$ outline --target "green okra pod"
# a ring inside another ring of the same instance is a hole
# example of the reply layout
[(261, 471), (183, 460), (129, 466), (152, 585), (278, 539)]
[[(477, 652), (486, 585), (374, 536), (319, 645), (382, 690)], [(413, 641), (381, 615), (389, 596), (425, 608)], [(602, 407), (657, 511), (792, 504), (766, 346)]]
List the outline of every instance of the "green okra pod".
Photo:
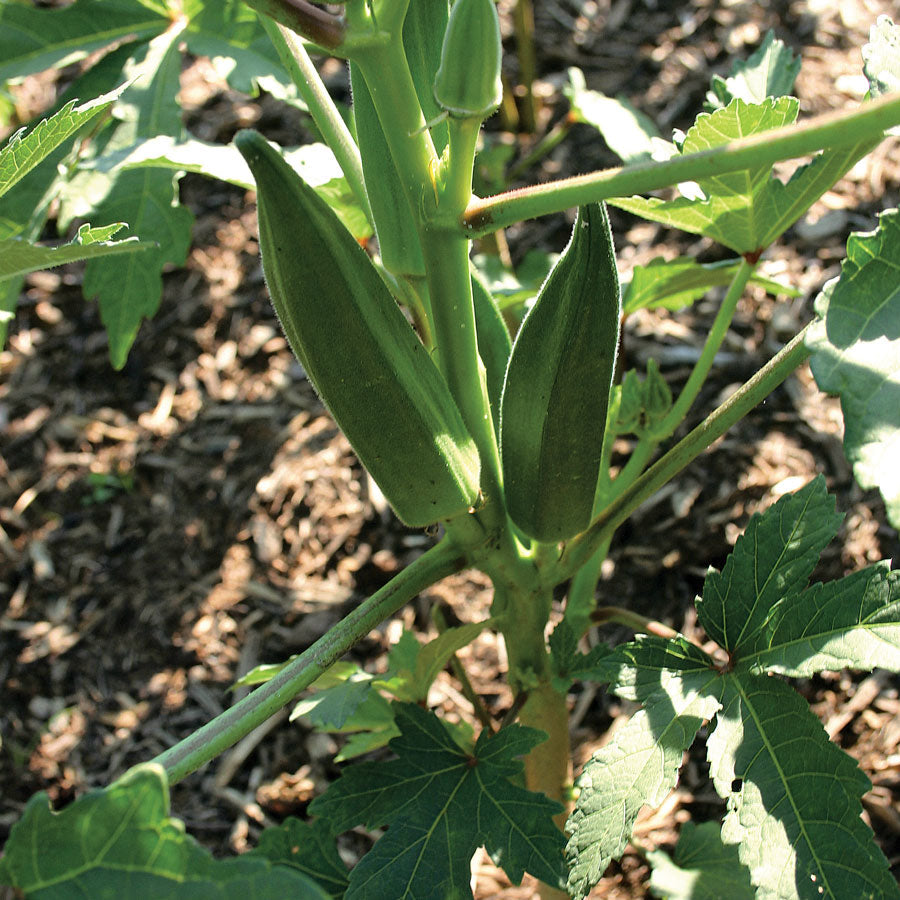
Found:
[(441, 108), (453, 117), (485, 119), (495, 111), (502, 101), (501, 65), (502, 45), (498, 14), (493, 0), (454, 0), (442, 46), (440, 66), (434, 79), (434, 97)]
[(530, 536), (541, 541), (560, 541), (573, 537), (589, 525), (602, 456), (601, 452), (618, 343), (621, 303), (611, 233), (604, 205), (592, 204), (579, 210), (571, 241), (555, 265), (521, 327), (515, 341), (506, 374), (501, 405), (501, 455), (508, 512), (515, 524)]
[(250, 167), (257, 185), (259, 236), (264, 274), (274, 306), (290, 344), (320, 396), (399, 517), (410, 526), (419, 527), (466, 512), (478, 498), (480, 465), (477, 451), (444, 380), (365, 253), (328, 206), (258, 132), (240, 131), (234, 142)]

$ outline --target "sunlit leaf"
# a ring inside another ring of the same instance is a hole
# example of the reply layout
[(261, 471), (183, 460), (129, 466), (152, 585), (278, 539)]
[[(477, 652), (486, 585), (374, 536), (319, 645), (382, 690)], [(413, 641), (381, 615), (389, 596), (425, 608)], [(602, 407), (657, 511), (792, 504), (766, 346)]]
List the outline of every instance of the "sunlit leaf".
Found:
[(731, 74), (727, 79), (717, 75), (712, 76), (710, 91), (707, 95), (707, 109), (727, 106), (735, 97), (750, 103), (760, 103), (768, 97), (778, 97), (791, 94), (795, 80), (800, 71), (801, 61), (781, 40), (775, 38), (774, 34), (770, 29), (758, 49), (745, 61), (736, 61)]
[(576, 900), (586, 897), (611, 862), (623, 854), (638, 814), (644, 805), (659, 806), (676, 783), (685, 750), (690, 746), (702, 722), (713, 717), (719, 707), (719, 678), (705, 653), (686, 649), (689, 645), (646, 639), (616, 651), (627, 660), (620, 675), (623, 696), (640, 697), (644, 705), (585, 766), (577, 784), (580, 796), (566, 826), (570, 837), (566, 850), (570, 863), (568, 890)]
[(0, 196), (6, 193), (10, 188), (47, 157), (68, 138), (110, 107), (125, 89), (122, 87), (79, 105), (75, 100), (69, 101), (58, 111), (29, 130), (22, 129), (14, 134), (0, 150)]
[[(758, 252), (764, 249), (802, 216), (808, 207), (875, 145), (870, 142), (826, 150), (796, 170), (786, 184), (776, 178), (769, 166), (745, 169), (698, 180), (701, 196), (684, 196), (671, 200), (637, 197), (609, 200), (612, 204), (642, 217), (690, 232), (707, 236), (741, 254)], [(688, 132), (680, 149), (682, 153), (697, 152), (794, 123), (800, 106), (794, 97), (782, 97), (751, 104), (738, 98), (711, 114), (701, 114)]]
[(806, 339), (812, 353), (811, 370), (821, 391), (840, 395), (845, 424), (844, 449), (858, 482), (864, 487), (880, 489), (891, 523), (900, 529), (900, 399), (900, 212), (892, 210), (881, 215), (877, 229), (869, 234), (851, 234), (840, 278), (829, 283), (816, 300), (817, 320)]
[(721, 835), (726, 842), (738, 845), (741, 862), (750, 869), (758, 900), (798, 898), (891, 900), (900, 896), (900, 889), (861, 815), (861, 797), (870, 784), (853, 759), (832, 743), (804, 699), (778, 678), (738, 672), (724, 676), (725, 688), (723, 706), (707, 744), (712, 776), (718, 792), (730, 804)]
[(182, 822), (169, 817), (168, 786), (163, 768), (150, 764), (134, 769), (106, 789), (89, 792), (58, 813), (51, 811), (46, 793), (32, 796), (20, 821), (13, 828), (0, 859), (0, 884), (12, 885), (32, 900), (70, 900), (74, 897), (166, 898), (170, 900), (283, 900), (286, 896), (302, 900), (327, 900), (328, 895), (295, 867), (275, 865), (263, 858), (246, 856), (218, 861), (185, 832)]

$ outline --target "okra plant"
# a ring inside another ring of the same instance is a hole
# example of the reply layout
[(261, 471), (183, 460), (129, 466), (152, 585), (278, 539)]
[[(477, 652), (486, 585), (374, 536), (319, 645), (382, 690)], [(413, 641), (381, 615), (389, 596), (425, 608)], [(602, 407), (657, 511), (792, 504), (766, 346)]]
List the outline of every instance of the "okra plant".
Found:
[[(14, 829), (0, 861), (0, 880), (30, 898), (87, 896), (431, 898), (471, 898), (470, 862), (481, 845), (516, 884), (526, 872), (540, 880), (540, 897), (584, 898), (626, 846), (640, 808), (659, 803), (676, 784), (682, 757), (704, 725), (713, 784), (728, 806), (722, 823), (686, 828), (674, 860), (653, 853), (654, 889), (666, 897), (752, 895), (761, 898), (900, 898), (895, 878), (860, 814), (867, 778), (827, 735), (789, 679), (837, 669), (900, 669), (900, 579), (887, 560), (825, 585), (809, 578), (842, 520), (820, 477), (752, 518), (721, 571), (709, 570), (695, 610), (713, 649), (661, 631), (623, 607), (612, 613), (639, 632), (632, 642), (586, 649), (582, 640), (598, 617), (600, 568), (613, 536), (625, 519), (809, 359), (821, 390), (841, 396), (847, 453), (860, 484), (881, 489), (891, 523), (900, 526), (900, 289), (900, 211), (885, 209), (872, 233), (852, 235), (840, 277), (822, 287), (814, 320), (685, 437), (674, 438), (696, 400), (742, 296), (764, 254), (813, 203), (900, 123), (900, 28), (880, 18), (863, 53), (870, 96), (853, 112), (801, 122), (791, 90), (799, 64), (772, 38), (730, 78), (715, 80), (708, 110), (671, 143), (647, 134), (644, 158), (618, 168), (478, 199), (471, 188), (480, 128), (501, 101), (501, 35), (494, 0), (348, 0), (337, 12), (300, 0), (248, 0), (312, 114), (377, 238), (377, 257), (367, 254), (332, 206), (260, 132), (242, 131), (234, 142), (256, 182), (261, 258), (269, 294), (291, 347), (329, 410), (400, 519), (410, 527), (435, 527), (435, 544), (300, 655), (246, 676), (254, 691), (161, 755), (56, 814), (38, 794)], [(342, 756), (377, 755), (351, 763), (300, 819), (264, 831), (258, 847), (236, 860), (215, 861), (169, 816), (167, 791), (309, 689), (295, 710), (323, 730), (353, 733)], [(472, 240), (512, 223), (577, 206), (572, 236), (515, 331), (471, 260)], [(489, 620), (446, 628), (428, 645), (404, 635), (379, 676), (340, 659), (357, 641), (427, 587), (468, 567), (487, 574), (495, 592)], [(724, 296), (693, 372), (675, 397), (652, 360), (643, 373), (622, 367), (618, 354), (622, 319), (642, 307), (678, 307), (724, 285)], [(488, 627), (503, 636), (514, 703), (502, 723), (484, 716), (479, 732), (443, 721), (426, 707), (429, 685), (455, 653)], [(620, 284), (606, 203), (719, 242), (734, 255), (726, 263), (655, 262)], [(575, 681), (600, 682), (641, 708), (578, 773), (572, 773), (567, 694)], [(353, 91), (352, 131), (326, 93), (307, 54), (311, 48), (348, 60)], [(335, 836), (357, 826), (384, 831), (350, 872), (337, 854)], [(811, 155), (785, 182), (772, 175), (776, 161)], [(613, 469), (613, 441), (630, 437), (631, 457)], [(29, 135), (17, 138), (18, 161), (30, 152)]]

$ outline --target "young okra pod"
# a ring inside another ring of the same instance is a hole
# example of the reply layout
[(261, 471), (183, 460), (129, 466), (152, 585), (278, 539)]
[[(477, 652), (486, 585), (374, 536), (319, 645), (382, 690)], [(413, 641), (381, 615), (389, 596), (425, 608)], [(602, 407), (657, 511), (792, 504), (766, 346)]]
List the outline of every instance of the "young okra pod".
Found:
[(502, 102), (501, 62), (502, 46), (499, 22), (494, 0), (454, 0), (442, 46), (440, 66), (434, 80), (434, 96), (440, 107), (453, 117), (486, 119)]
[(599, 472), (610, 391), (617, 352), (621, 306), (611, 231), (604, 205), (594, 203), (579, 210), (572, 238), (542, 288), (536, 302), (524, 320), (515, 341), (506, 373), (501, 406), (501, 455), (507, 508), (514, 523), (530, 536), (541, 541), (563, 541), (581, 532), (589, 525)]
[(242, 131), (234, 139), (256, 180), (260, 245), (264, 274), (275, 309), (291, 346), (322, 399), (401, 520), (416, 528), (466, 512), (478, 498), (480, 465), (477, 450), (443, 378), (367, 256), (330, 208), (258, 132)]

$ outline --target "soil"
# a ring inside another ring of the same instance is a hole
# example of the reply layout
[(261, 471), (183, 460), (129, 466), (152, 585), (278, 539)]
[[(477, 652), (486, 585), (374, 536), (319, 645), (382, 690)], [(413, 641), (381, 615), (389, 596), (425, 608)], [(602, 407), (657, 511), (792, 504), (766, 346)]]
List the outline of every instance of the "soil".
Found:
[[(256, 244), (253, 194), (188, 175), (181, 181), (182, 199), (197, 217), (187, 266), (166, 273), (161, 308), (141, 330), (124, 371), (112, 372), (97, 308), (81, 296), (79, 267), (31, 276), (0, 360), (0, 729), (0, 843), (34, 791), (45, 790), (57, 806), (156, 755), (232, 703), (233, 679), (261, 662), (278, 662), (306, 647), (431, 543), (431, 535), (404, 529), (391, 517), (292, 358), (266, 298)], [(618, 535), (603, 571), (601, 601), (628, 605), (703, 641), (691, 608), (708, 565), (719, 567), (751, 515), (823, 472), (846, 518), (839, 538), (824, 554), (817, 578), (835, 578), (898, 552), (878, 494), (857, 487), (842, 454), (840, 404), (819, 394), (805, 367), (634, 516)], [(544, 0), (536, 5), (538, 135), (564, 118), (568, 107), (560, 92), (569, 66), (581, 67), (591, 88), (626, 96), (667, 133), (690, 125), (714, 73), (727, 74), (735, 57), (748, 55), (770, 28), (804, 59), (796, 87), (803, 116), (856, 105), (865, 89), (859, 52), (878, 13), (891, 13), (890, 2), (677, 3), (628, 0)], [(898, 143), (886, 142), (833, 188), (764, 260), (763, 271), (800, 289), (794, 300), (747, 291), (720, 359), (687, 424), (694, 424), (809, 320), (817, 291), (838, 272), (848, 232), (872, 229), (878, 211), (898, 204)], [(255, 746), (225, 755), (172, 789), (172, 810), (198, 839), (221, 855), (253, 847), (262, 828), (303, 811), (340, 771), (331, 759), (340, 741), (281, 718)], [(895, 872), (900, 873), (900, 678), (841, 672), (798, 685), (835, 739), (873, 780), (863, 811)], [(307, 138), (302, 120), (266, 97), (252, 100), (228, 90), (205, 59), (186, 61), (182, 96), (188, 128), (203, 139), (225, 141), (247, 123), (288, 145)], [(637, 314), (628, 320), (624, 348), (630, 365), (655, 356), (675, 389), (683, 383), (716, 309), (714, 297), (676, 314)], [(466, 622), (486, 616), (491, 592), (483, 575), (468, 572), (442, 582), (362, 641), (351, 656), (374, 672), (404, 626), (424, 639), (436, 633), (429, 610), (440, 601)], [(672, 847), (681, 822), (720, 816), (724, 808), (708, 784), (701, 745), (688, 756), (680, 784), (659, 810), (644, 810), (635, 836), (641, 848)], [(722, 256), (713, 244), (612, 212), (622, 274), (658, 255)], [(589, 685), (571, 696), (578, 766), (622, 724), (630, 706)], [(502, 717), (512, 701), (503, 679), (505, 653), (495, 634), (486, 633), (459, 656), (491, 714)], [(616, 164), (597, 132), (579, 124), (527, 177), (544, 179)], [(591, 895), (612, 898), (647, 897), (645, 857), (632, 846)], [(507, 235), (514, 261), (532, 247), (559, 251), (572, 221), (561, 215), (510, 229)], [(531, 898), (533, 882), (515, 888), (480, 854), (474, 864), (477, 897)], [(474, 717), (453, 676), (443, 673), (429, 698), (430, 706)], [(51, 79), (29, 79), (16, 94), (21, 109), (39, 112), (57, 88)], [(514, 158), (523, 158), (533, 138), (505, 133), (495, 117), (489, 139), (513, 143)], [(510, 53), (508, 79), (517, 77), (509, 0), (501, 4)], [(368, 845), (362, 832), (341, 840), (349, 862)], [(327, 61), (323, 71), (339, 93), (347, 91), (341, 66)], [(628, 630), (611, 626), (591, 635), (593, 642), (625, 640)]]

